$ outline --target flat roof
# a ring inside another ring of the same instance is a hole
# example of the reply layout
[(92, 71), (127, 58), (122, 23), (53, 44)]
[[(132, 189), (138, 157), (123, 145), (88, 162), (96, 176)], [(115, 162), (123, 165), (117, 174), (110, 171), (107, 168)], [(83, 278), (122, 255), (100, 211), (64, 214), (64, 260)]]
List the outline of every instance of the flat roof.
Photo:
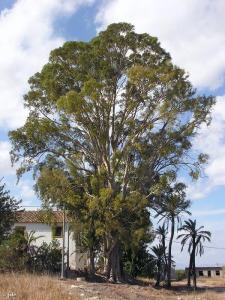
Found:
[[(220, 270), (224, 267), (218, 266), (214, 267), (216, 266), (212, 267), (197, 267), (194, 269), (199, 270)], [(190, 268), (186, 267), (185, 270), (189, 269)]]

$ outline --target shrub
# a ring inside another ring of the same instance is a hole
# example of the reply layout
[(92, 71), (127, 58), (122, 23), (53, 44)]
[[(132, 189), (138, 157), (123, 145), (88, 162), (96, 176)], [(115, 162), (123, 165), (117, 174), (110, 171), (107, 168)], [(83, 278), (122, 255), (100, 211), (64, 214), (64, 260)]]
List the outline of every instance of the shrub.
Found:
[(18, 231), (13, 231), (9, 237), (9, 239), (3, 241), (0, 247), (0, 269), (11, 271), (23, 270), (26, 269), (28, 258), (25, 250), (26, 246), (26, 242), (24, 236), (17, 232)]
[(8, 240), (3, 241), (2, 245), (0, 245), (0, 269), (8, 271), (15, 271), (28, 270), (34, 272), (42, 272), (42, 273), (46, 271), (52, 273), (59, 272), (61, 265), (61, 256), (62, 258), (61, 250), (59, 246), (59, 242), (57, 240), (53, 240), (50, 244), (44, 243), (39, 247), (28, 243), (23, 233), (15, 229), (11, 234)]
[(49, 245), (45, 242), (39, 247), (36, 250), (36, 251), (35, 255), (29, 257), (29, 270), (32, 271), (39, 272), (43, 272), (45, 271), (53, 273), (58, 272), (60, 271), (61, 263), (61, 256), (62, 258), (61, 250), (59, 246), (59, 242), (57, 240), (53, 240)]
[(175, 272), (178, 277), (178, 280), (183, 280), (185, 277), (185, 270), (179, 269), (181, 270), (176, 270)]

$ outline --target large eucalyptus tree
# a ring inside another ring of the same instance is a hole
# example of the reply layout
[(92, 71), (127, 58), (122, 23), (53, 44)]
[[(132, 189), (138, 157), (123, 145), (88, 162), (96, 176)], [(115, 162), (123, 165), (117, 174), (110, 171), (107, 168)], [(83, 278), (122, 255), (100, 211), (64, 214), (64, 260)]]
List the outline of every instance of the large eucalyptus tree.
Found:
[[(133, 238), (141, 243), (148, 233), (150, 225), (148, 209), (148, 192), (155, 175), (176, 173), (180, 166), (187, 166), (192, 176), (196, 177), (206, 159), (206, 155), (200, 154), (192, 160), (189, 155), (192, 145), (192, 140), (202, 123), (210, 124), (210, 112), (214, 101), (214, 97), (198, 96), (189, 81), (186, 72), (172, 64), (170, 55), (161, 47), (157, 39), (146, 34), (136, 34), (132, 25), (126, 23), (110, 24), (110, 26), (89, 42), (67, 42), (61, 47), (52, 51), (49, 60), (42, 70), (29, 79), (30, 90), (24, 97), (24, 105), (30, 111), (24, 126), (8, 133), (13, 145), (11, 155), (13, 164), (21, 160), (21, 164), (17, 171), (18, 176), (31, 169), (35, 169), (39, 194), (45, 202), (63, 201), (75, 206), (81, 214), (83, 223), (88, 222), (94, 226), (96, 235), (101, 236), (108, 273), (115, 280), (119, 279), (121, 274), (120, 263), (120, 241), (129, 243)], [(51, 174), (57, 177), (57, 183), (52, 179)], [(53, 157), (56, 163), (49, 164)]]

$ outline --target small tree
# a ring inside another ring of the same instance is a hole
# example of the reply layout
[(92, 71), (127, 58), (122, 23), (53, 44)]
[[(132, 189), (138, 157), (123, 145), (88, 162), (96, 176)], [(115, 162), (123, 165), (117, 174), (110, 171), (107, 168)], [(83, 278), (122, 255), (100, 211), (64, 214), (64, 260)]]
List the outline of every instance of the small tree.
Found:
[(162, 278), (163, 270), (163, 265), (165, 264), (164, 259), (164, 250), (162, 245), (156, 245), (158, 246), (154, 246), (150, 249), (152, 250), (154, 254), (153, 254), (152, 258), (156, 265), (157, 269), (157, 279), (155, 285), (155, 286), (159, 286), (160, 282)]
[(149, 253), (146, 245), (142, 245), (140, 248), (135, 251), (130, 247), (123, 251), (123, 272), (135, 277), (139, 276), (147, 278), (146, 277), (151, 278), (154, 274), (154, 263), (152, 259), (152, 255)]
[(175, 272), (178, 278), (178, 280), (183, 280), (185, 277), (185, 270), (181, 269), (177, 270)]
[(167, 287), (170, 288), (171, 286), (171, 277), (172, 255), (172, 246), (174, 235), (175, 229), (175, 225), (176, 221), (180, 224), (182, 213), (192, 214), (187, 210), (190, 206), (191, 202), (186, 199), (186, 195), (185, 190), (186, 186), (182, 183), (177, 183), (172, 187), (165, 185), (164, 190), (154, 197), (153, 202), (153, 208), (156, 212), (155, 218), (160, 217), (159, 221), (164, 220), (164, 223), (168, 229), (169, 224), (170, 226), (170, 235), (168, 249), (168, 254), (167, 277)]
[[(14, 213), (19, 207), (20, 202), (21, 204), (21, 200), (19, 201), (16, 200), (8, 194), (10, 192), (5, 190), (5, 185), (3, 184), (4, 185), (0, 185), (0, 245), (2, 242), (6, 237), (9, 233), (15, 221), (15, 217)], [(1, 179), (0, 182), (1, 184)]]
[(33, 244), (37, 239), (43, 237), (41, 236), (35, 237), (35, 232), (33, 229), (30, 233), (21, 231), (20, 228), (15, 228), (12, 233), (8, 237), (8, 239), (3, 241), (2, 245), (0, 245), (0, 268), (9, 271), (15, 271), (26, 270), (34, 272), (60, 272), (61, 254), (61, 250), (59, 242), (57, 240), (53, 240), (50, 244), (44, 243), (39, 247)]
[(167, 259), (168, 255), (166, 253), (166, 236), (168, 233), (168, 231), (165, 225), (165, 223), (163, 223), (163, 225), (158, 227), (155, 232), (159, 237), (161, 245), (162, 245), (164, 253), (164, 259), (165, 265), (164, 272), (164, 276), (166, 279), (167, 273), (168, 264)]
[(31, 271), (38, 272), (48, 272), (52, 273), (59, 272), (60, 270), (61, 257), (62, 257), (60, 246), (59, 242), (56, 240), (51, 240), (53, 241), (48, 244), (45, 242), (39, 247), (36, 250), (36, 255), (30, 258), (29, 270)]
[(28, 260), (28, 256), (26, 250), (26, 241), (24, 236), (18, 228), (15, 228), (11, 234), (9, 234), (7, 239), (3, 240), (2, 244), (0, 246), (0, 268), (9, 271), (16, 271), (25, 270), (27, 266)]
[(203, 226), (196, 228), (196, 220), (192, 221), (190, 218), (189, 220), (185, 221), (185, 223), (182, 227), (177, 230), (182, 231), (186, 231), (186, 233), (178, 235), (177, 239), (182, 238), (181, 243), (182, 246), (181, 251), (183, 251), (184, 245), (188, 243), (189, 243), (188, 250), (190, 254), (190, 258), (188, 276), (188, 286), (190, 287), (191, 282), (190, 277), (191, 279), (191, 275), (193, 272), (194, 290), (197, 287), (196, 276), (195, 257), (199, 252), (200, 256), (204, 253), (204, 248), (202, 243), (206, 240), (210, 242), (211, 232), (207, 231), (200, 230), (205, 227)]

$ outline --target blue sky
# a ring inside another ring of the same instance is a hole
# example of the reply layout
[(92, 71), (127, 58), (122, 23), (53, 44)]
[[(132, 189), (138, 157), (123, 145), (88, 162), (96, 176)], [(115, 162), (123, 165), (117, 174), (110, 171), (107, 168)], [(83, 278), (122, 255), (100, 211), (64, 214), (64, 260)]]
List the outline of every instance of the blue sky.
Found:
[[(101, 30), (111, 23), (124, 21), (134, 24), (137, 32), (146, 32), (158, 38), (163, 48), (170, 52), (174, 63), (186, 70), (190, 76), (190, 80), (199, 93), (212, 94), (216, 96), (217, 102), (213, 112), (213, 120), (210, 128), (201, 127), (201, 136), (197, 138), (194, 144), (195, 148), (210, 155), (210, 161), (205, 170), (206, 177), (196, 183), (188, 182), (188, 197), (193, 203), (191, 209), (193, 219), (197, 219), (199, 226), (204, 225), (206, 230), (212, 231), (212, 242), (206, 245), (205, 254), (196, 261), (200, 265), (206, 265), (225, 264), (225, 249), (214, 248), (225, 248), (225, 125), (225, 37), (224, 33), (225, 21), (224, 15), (225, 7), (225, 0), (214, 1), (210, 0), (138, 0), (37, 0), (0, 0), (0, 99), (1, 103), (0, 118), (0, 175), (13, 196), (23, 200), (24, 205), (40, 205), (32, 189), (33, 182), (29, 174), (25, 175), (16, 186), (15, 167), (11, 167), (9, 155), (10, 146), (7, 136), (9, 130), (15, 129), (24, 123), (27, 113), (23, 107), (23, 96), (28, 90), (27, 80), (48, 61), (49, 52), (69, 40), (79, 40), (88, 41)], [(175, 243), (174, 248), (174, 257), (177, 265), (184, 266), (188, 264), (188, 259), (186, 253), (180, 253), (180, 248)]]

